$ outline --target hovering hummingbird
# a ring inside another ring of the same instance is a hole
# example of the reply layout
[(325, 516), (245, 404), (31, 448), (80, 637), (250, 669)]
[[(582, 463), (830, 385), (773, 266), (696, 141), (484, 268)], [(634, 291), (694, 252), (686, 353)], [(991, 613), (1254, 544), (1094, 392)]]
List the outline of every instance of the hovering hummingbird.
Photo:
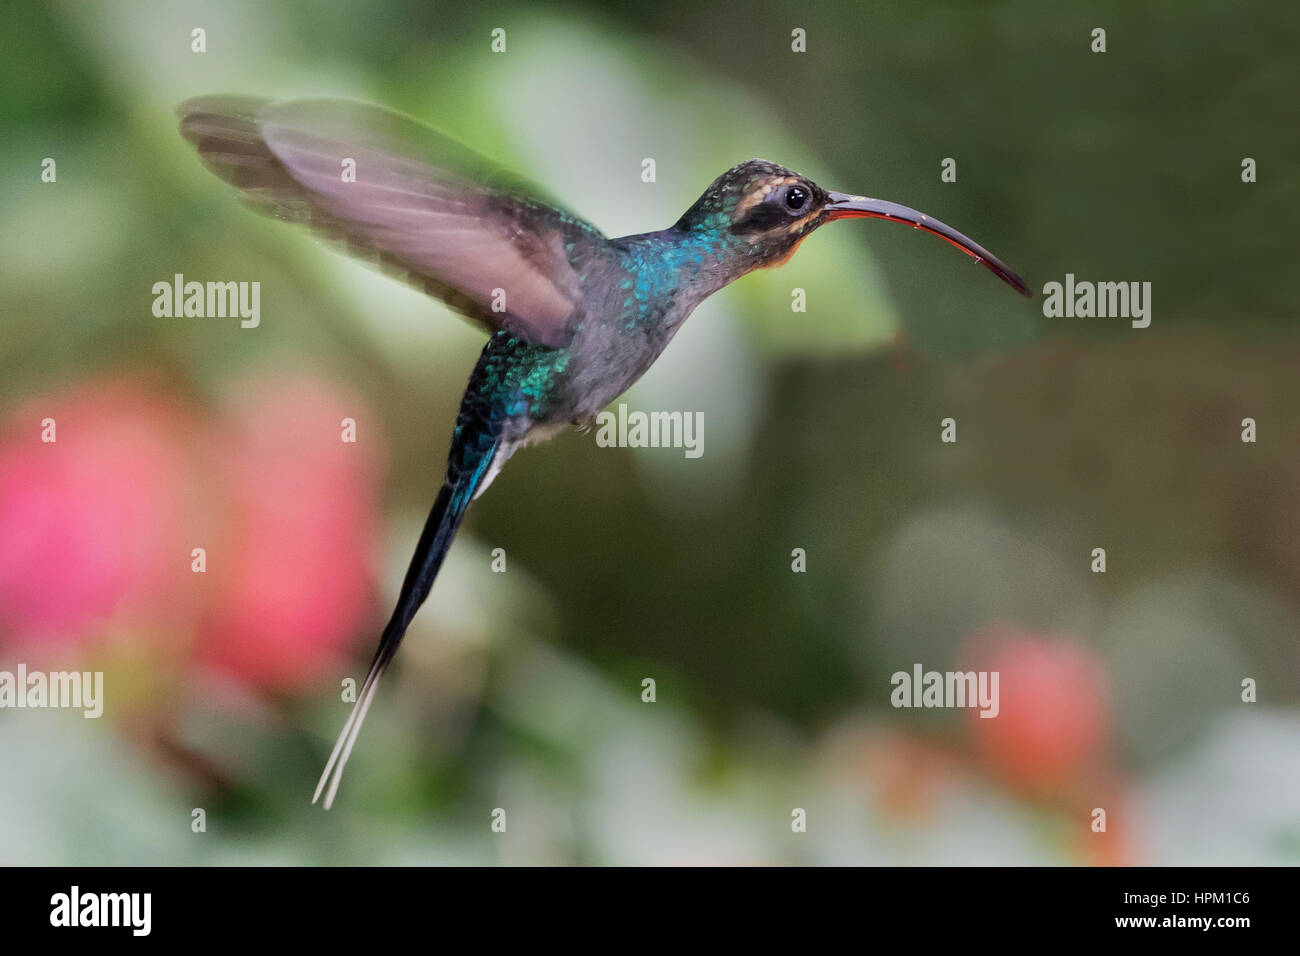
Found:
[(836, 219), (871, 217), (902, 223), (934, 233), (971, 256), (1025, 296), (1032, 296), (1022, 279), (973, 240), (929, 216), (892, 202), (826, 190), (804, 176), (764, 159), (744, 161), (720, 175), (672, 227), (613, 239), (461, 146), (404, 115), (355, 102), (323, 100), (275, 101), (217, 95), (190, 100), (180, 107), (180, 130), (212, 173), (238, 187), (253, 208), (344, 242), (345, 250), (400, 276), (484, 327), (490, 336), (470, 377), (453, 432), (447, 470), (357, 700), (327, 763), (313, 798), (330, 807), (376, 688), (432, 584), (471, 501), (483, 492), (515, 450), (573, 425), (584, 426), (647, 371), (700, 301), (755, 269), (783, 264), (813, 230)]

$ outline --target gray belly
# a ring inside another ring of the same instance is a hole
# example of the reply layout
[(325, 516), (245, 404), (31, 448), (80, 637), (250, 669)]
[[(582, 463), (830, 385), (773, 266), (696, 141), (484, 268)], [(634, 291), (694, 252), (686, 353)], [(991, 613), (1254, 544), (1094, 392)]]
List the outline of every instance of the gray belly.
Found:
[(570, 348), (571, 358), (562, 389), (545, 418), (545, 423), (562, 422), (580, 424), (592, 421), (599, 411), (619, 397), (651, 367), (671, 340), (681, 322), (675, 322), (631, 329), (601, 325), (585, 328), (574, 338)]

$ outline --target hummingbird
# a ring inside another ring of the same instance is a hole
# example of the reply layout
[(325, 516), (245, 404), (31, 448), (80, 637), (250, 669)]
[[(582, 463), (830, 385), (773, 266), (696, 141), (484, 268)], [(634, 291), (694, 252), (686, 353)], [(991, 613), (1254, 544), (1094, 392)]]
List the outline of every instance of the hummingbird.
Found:
[(406, 115), (360, 102), (323, 99), (281, 101), (235, 96), (205, 96), (179, 106), (180, 131), (212, 173), (236, 187), (254, 210), (309, 228), (354, 255), (412, 284), (484, 328), (489, 336), (467, 384), (454, 426), (446, 471), (357, 699), (327, 762), (312, 799), (330, 807), (377, 687), (431, 586), (472, 501), (484, 492), (516, 450), (570, 427), (589, 427), (598, 413), (648, 371), (692, 311), (706, 298), (755, 269), (781, 265), (819, 226), (842, 219), (873, 218), (902, 223), (937, 235), (981, 263), (1022, 295), (1033, 296), (1025, 282), (989, 251), (942, 222), (894, 202), (824, 189), (807, 177), (762, 158), (741, 162), (719, 175), (675, 223), (665, 229), (611, 239), (528, 183)]

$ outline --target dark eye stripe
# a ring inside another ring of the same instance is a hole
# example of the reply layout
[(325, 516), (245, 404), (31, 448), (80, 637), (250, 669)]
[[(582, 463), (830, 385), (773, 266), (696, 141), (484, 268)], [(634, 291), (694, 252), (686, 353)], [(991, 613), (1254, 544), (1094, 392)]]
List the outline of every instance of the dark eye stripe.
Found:
[(748, 234), (766, 231), (788, 223), (791, 214), (779, 204), (775, 202), (764, 202), (756, 205), (750, 210), (741, 221), (733, 225), (732, 231), (741, 234)]

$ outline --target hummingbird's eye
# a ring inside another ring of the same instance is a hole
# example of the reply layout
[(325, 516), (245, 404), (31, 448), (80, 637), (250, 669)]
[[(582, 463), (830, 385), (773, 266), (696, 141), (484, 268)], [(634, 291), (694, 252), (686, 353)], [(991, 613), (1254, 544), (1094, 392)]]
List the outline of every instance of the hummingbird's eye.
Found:
[(789, 189), (786, 194), (785, 201), (786, 207), (793, 211), (797, 211), (804, 207), (807, 201), (808, 197), (806, 190), (798, 186), (794, 186)]

